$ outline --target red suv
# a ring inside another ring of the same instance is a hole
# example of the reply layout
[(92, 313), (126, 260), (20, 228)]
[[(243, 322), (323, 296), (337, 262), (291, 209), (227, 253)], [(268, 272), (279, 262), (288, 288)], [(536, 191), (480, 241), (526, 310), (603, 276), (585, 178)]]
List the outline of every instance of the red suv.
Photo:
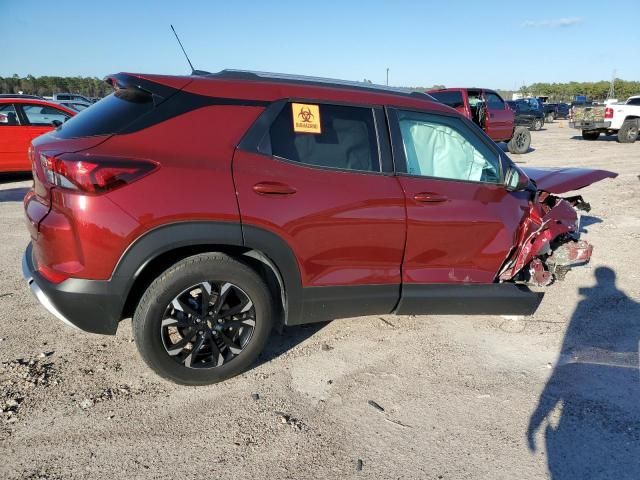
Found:
[(133, 316), (134, 336), (142, 357), (160, 375), (183, 384), (208, 384), (242, 372), (256, 359), (276, 322), (292, 325), (367, 314), (527, 314), (535, 310), (543, 294), (531, 291), (527, 285), (546, 285), (563, 276), (572, 265), (588, 261), (592, 247), (579, 239), (577, 207), (587, 207), (580, 197), (562, 198), (553, 195), (588, 185), (616, 173), (586, 169), (521, 170), (475, 124), (427, 95), (308, 78), (226, 71), (216, 74), (176, 77), (118, 73), (109, 79), (116, 92), (33, 142), (30, 154), (36, 179), (24, 202), (31, 239), (23, 260), (24, 275), (38, 299), (56, 317), (91, 333), (114, 334), (121, 319)]

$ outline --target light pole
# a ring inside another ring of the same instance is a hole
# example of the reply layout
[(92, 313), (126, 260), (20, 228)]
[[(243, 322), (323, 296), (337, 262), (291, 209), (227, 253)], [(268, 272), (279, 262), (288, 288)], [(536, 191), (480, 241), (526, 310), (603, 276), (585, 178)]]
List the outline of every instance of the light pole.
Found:
[(389, 69), (387, 66), (386, 71), (386, 86), (390, 85), (389, 84)]

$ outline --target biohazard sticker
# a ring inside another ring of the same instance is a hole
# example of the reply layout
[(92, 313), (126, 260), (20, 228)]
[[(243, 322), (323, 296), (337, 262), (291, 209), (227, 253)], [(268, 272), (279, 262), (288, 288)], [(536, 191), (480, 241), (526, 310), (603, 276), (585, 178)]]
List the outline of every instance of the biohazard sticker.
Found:
[(321, 129), (320, 114), (318, 105), (292, 103), (293, 124), (294, 132), (299, 133), (304, 133), (321, 134)]

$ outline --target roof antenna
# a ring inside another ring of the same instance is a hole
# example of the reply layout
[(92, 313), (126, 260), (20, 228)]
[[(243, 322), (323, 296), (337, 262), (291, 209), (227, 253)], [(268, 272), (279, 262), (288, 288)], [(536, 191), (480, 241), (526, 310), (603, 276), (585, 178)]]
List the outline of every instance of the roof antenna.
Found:
[(169, 24), (183, 52), (191, 69), (191, 74), (194, 75), (198, 75), (209, 74), (209, 72), (194, 69), (192, 64), (179, 38), (173, 26), (174, 25)]

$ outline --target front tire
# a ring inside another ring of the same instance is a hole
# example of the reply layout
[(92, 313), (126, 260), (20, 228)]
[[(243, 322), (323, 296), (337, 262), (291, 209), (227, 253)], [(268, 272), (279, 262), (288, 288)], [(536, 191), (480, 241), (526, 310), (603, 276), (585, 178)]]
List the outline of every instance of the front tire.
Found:
[(215, 383), (240, 374), (251, 366), (266, 345), (273, 323), (273, 304), (268, 288), (260, 277), (251, 268), (222, 253), (206, 253), (190, 257), (178, 262), (163, 273), (149, 286), (138, 305), (133, 318), (133, 334), (138, 349), (146, 364), (162, 377), (177, 383), (187, 385), (203, 385)]
[(533, 122), (532, 126), (532, 130), (537, 131), (541, 130), (543, 126), (544, 122), (543, 119), (539, 118), (536, 118)]
[(548, 113), (545, 120), (547, 124), (548, 123), (552, 123), (555, 119), (555, 117), (553, 113)]
[(623, 124), (618, 132), (617, 137), (617, 141), (620, 143), (633, 143), (638, 139), (639, 133), (638, 122), (635, 120), (626, 120)]
[(597, 140), (598, 139), (600, 135), (600, 131), (582, 131), (582, 136), (584, 140), (593, 141)]

